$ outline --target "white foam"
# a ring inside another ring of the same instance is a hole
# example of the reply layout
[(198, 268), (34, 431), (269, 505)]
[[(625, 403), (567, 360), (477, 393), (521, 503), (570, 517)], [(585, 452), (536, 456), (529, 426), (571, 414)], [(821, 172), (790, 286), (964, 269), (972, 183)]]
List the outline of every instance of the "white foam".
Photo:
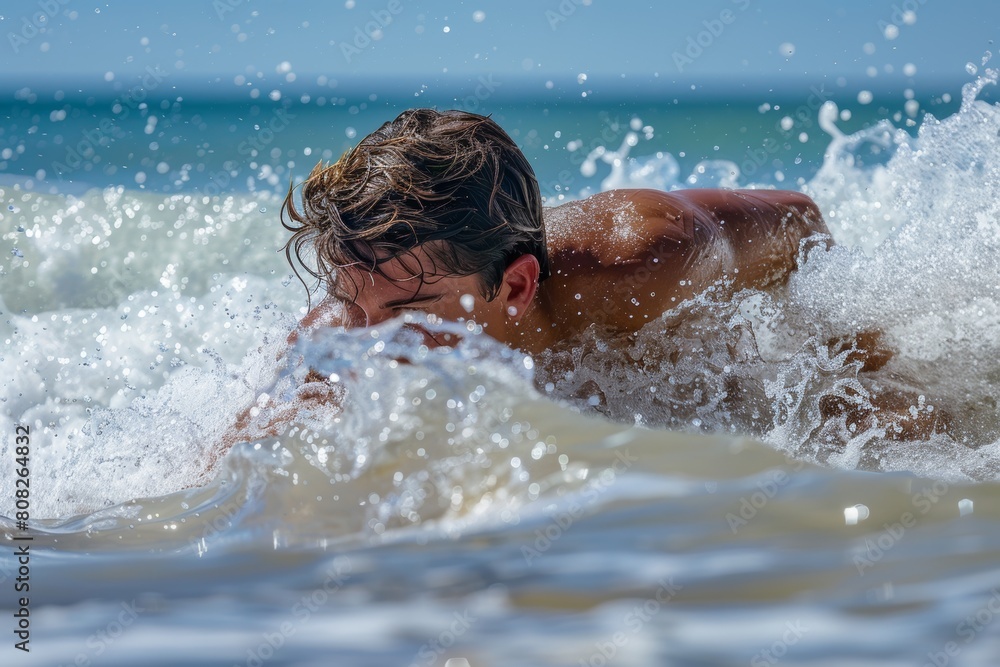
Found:
[[(118, 189), (90, 192), (81, 197), (35, 194), (8, 188), (0, 192), (7, 218), (16, 217), (25, 230), (16, 239), (24, 257), (5, 260), (0, 335), (8, 342), (0, 359), (4, 380), (2, 399), (5, 419), (31, 428), (34, 516), (64, 516), (145, 495), (156, 495), (188, 487), (205, 477), (210, 450), (219, 430), (230, 423), (247, 387), (251, 351), (267, 339), (283, 339), (303, 292), (282, 287), (287, 278), (274, 221), (259, 214), (259, 197), (204, 198), (192, 196), (161, 197)], [(3, 479), (0, 494), (8, 504), (10, 478)]]

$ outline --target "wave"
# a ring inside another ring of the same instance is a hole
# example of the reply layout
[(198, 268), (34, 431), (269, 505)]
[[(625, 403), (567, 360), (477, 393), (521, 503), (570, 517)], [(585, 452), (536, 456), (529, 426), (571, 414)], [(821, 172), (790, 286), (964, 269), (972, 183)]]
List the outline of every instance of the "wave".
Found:
[[(1000, 275), (998, 171), (1000, 108), (974, 99), (997, 75), (989, 69), (968, 91), (960, 113), (941, 120), (926, 116), (915, 137), (885, 122), (851, 136), (837, 132), (829, 105), (820, 113), (831, 140), (822, 169), (803, 189), (818, 201), (839, 244), (830, 251), (806, 248), (799, 271), (782, 288), (720, 300), (711, 291), (679, 306), (626, 341), (615, 341), (594, 327), (571, 345), (531, 359), (466, 330), (455, 349), (428, 350), (409, 338), (401, 321), (370, 332), (328, 332), (283, 355), (284, 340), (305, 305), (276, 249), (285, 241), (272, 213), (279, 202), (265, 195), (151, 195), (117, 188), (74, 196), (34, 193), (3, 187), (4, 218), (19, 221), (15, 252), (4, 262), (0, 336), (11, 342), (0, 360), (5, 376), (0, 429), (28, 424), (32, 430), (36, 527), (62, 544), (129, 543), (204, 551), (231, 526), (285, 545), (375, 537), (401, 539), (423, 531), (452, 532), (515, 523), (538, 507), (582, 499), (622, 447), (643, 452), (640, 478), (679, 494), (795, 461), (848, 470), (908, 471), (953, 482), (998, 479), (1000, 427), (991, 385), (1000, 377), (996, 275)], [(630, 159), (623, 148), (607, 187), (677, 187), (684, 184), (669, 154)], [(334, 401), (303, 406), (292, 402), (307, 365), (340, 378)], [(876, 330), (893, 356), (881, 369), (865, 371), (848, 334)], [(695, 170), (699, 183), (747, 185), (734, 164), (710, 163)], [(223, 452), (220, 443), (245, 407), (252, 406), (253, 437)], [(908, 420), (945, 427), (906, 431)], [(2, 479), (0, 498), (12, 498), (11, 479)], [(878, 406), (898, 399), (891, 419)], [(622, 368), (621, 351), (642, 363)]]

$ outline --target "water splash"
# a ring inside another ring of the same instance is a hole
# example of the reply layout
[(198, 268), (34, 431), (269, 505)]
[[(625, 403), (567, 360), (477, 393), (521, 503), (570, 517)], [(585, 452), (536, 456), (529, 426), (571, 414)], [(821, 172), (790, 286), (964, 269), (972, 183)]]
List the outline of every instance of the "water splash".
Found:
[[(766, 294), (750, 291), (720, 302), (707, 293), (672, 310), (634, 336), (616, 341), (594, 327), (573, 344), (542, 358), (542, 378), (553, 394), (568, 397), (578, 408), (641, 424), (702, 431), (750, 433), (797, 457), (835, 467), (880, 470), (908, 469), (953, 478), (994, 479), (999, 467), (993, 457), (1000, 429), (991, 388), (999, 375), (1000, 271), (1000, 160), (1000, 108), (975, 99), (985, 86), (996, 82), (997, 71), (989, 69), (964, 89), (962, 110), (941, 121), (927, 113), (915, 137), (885, 121), (848, 136), (835, 125), (839, 110), (829, 101), (820, 110), (819, 123), (831, 138), (821, 169), (804, 189), (816, 199), (840, 245), (828, 251), (807, 250), (787, 287)], [(864, 346), (892, 356), (882, 368), (865, 369)], [(623, 369), (616, 358), (623, 347), (638, 364)], [(732, 173), (731, 166), (706, 164), (705, 172)], [(877, 338), (855, 339), (858, 332), (882, 332)], [(926, 460), (916, 463), (918, 450)]]
[[(350, 530), (391, 531), (432, 521), (495, 517), (556, 489), (577, 488), (590, 466), (529, 436), (535, 421), (503, 416), (523, 399), (604, 415), (629, 424), (693, 431), (750, 434), (793, 456), (843, 468), (906, 469), (959, 478), (997, 478), (1000, 426), (991, 389), (1000, 373), (997, 363), (1000, 275), (998, 108), (974, 99), (997, 74), (989, 68), (965, 90), (961, 112), (943, 120), (925, 116), (916, 138), (886, 122), (850, 136), (838, 131), (835, 106), (822, 108), (819, 123), (832, 136), (822, 169), (805, 188), (819, 203), (840, 245), (829, 251), (809, 250), (787, 286), (768, 293), (749, 291), (724, 300), (710, 292), (679, 306), (631, 338), (615, 341), (595, 327), (574, 344), (539, 357), (532, 380), (524, 360), (470, 337), (452, 356), (437, 356), (397, 331), (378, 341), (333, 337), (307, 353), (314, 366), (339, 377), (349, 390), (342, 412), (289, 407), (273, 361), (301, 304), (273, 247), (281, 246), (279, 230), (261, 215), (261, 197), (158, 197), (117, 188), (78, 197), (42, 195), (5, 189), (1, 198), (24, 232), (17, 245), (24, 256), (1, 270), (20, 279), (4, 283), (0, 336), (10, 340), (3, 421), (32, 423), (49, 485), (43, 515), (64, 516), (199, 484), (224, 428), (246, 406), (255, 405), (258, 431), (219, 463), (219, 472), (237, 487), (258, 474), (270, 485), (288, 484), (315, 497), (349, 498), (335, 514)], [(590, 155), (613, 166), (604, 187), (676, 187), (680, 171), (671, 154), (629, 158), (637, 140), (626, 139), (617, 151)], [(895, 356), (880, 370), (864, 371), (848, 334), (861, 330), (880, 331)], [(704, 176), (739, 177), (730, 164), (705, 165)], [(267, 429), (285, 410), (294, 413), (285, 430), (271, 435)], [(935, 422), (939, 415), (947, 430), (912, 432), (914, 423)], [(879, 402), (900, 399), (893, 415), (879, 413)], [(621, 348), (637, 365), (620, 365)], [(289, 383), (302, 369), (290, 360)]]

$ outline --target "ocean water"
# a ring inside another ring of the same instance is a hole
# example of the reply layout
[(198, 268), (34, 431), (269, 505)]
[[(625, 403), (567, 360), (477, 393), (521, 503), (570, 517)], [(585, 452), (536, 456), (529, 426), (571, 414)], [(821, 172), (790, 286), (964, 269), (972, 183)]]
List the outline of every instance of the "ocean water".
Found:
[[(18, 621), (16, 537), (30, 537), (30, 654), (3, 646), (4, 665), (717, 665), (988, 665), (1000, 655), (1000, 422), (995, 388), (1000, 377), (1000, 110), (988, 97), (998, 75), (985, 61), (962, 90), (896, 95), (862, 106), (855, 95), (805, 89), (767, 98), (560, 101), (502, 100), (484, 107), (525, 146), (550, 204), (612, 187), (781, 187), (805, 191), (818, 201), (838, 246), (808, 249), (787, 285), (721, 299), (711, 291), (677, 306), (625, 342), (596, 331), (533, 360), (464, 329), (457, 347), (428, 351), (396, 321), (372, 331), (326, 331), (286, 352), (283, 341), (305, 310), (305, 294), (285, 263), (277, 214), (287, 181), (342, 150), (414, 100), (410, 95), (362, 101), (339, 97), (256, 104), (165, 97), (142, 106), (120, 97), (74, 101), (65, 93), (25, 90), (5, 109), (0, 194), (0, 415), (5, 473), (0, 476), (0, 604), (11, 628)], [(859, 331), (879, 331), (893, 356), (881, 370), (867, 370), (836, 340)], [(27, 531), (17, 527), (17, 428), (30, 439), (30, 517)], [(337, 376), (337, 409), (319, 399), (292, 402), (307, 365)], [(222, 452), (218, 441), (247, 406), (259, 437)]]

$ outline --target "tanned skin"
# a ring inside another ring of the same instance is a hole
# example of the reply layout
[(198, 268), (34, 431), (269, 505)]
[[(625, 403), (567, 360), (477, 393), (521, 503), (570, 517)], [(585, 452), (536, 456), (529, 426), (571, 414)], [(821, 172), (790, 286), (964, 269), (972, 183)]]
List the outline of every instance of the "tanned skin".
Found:
[(747, 287), (763, 287), (785, 279), (795, 267), (801, 241), (815, 235), (830, 235), (815, 202), (796, 192), (756, 190), (692, 190), (672, 192), (638, 189), (610, 191), (548, 210), (545, 220), (552, 277), (540, 285), (519, 346), (535, 353), (575, 336), (595, 322), (619, 333), (634, 332), (663, 313), (721, 280), (734, 291)]
[[(362, 287), (353, 303), (322, 302), (303, 319), (299, 331), (328, 326), (372, 326), (406, 309), (423, 311), (451, 320), (475, 319), (487, 333), (510, 346), (534, 354), (571, 339), (596, 322), (616, 333), (635, 332), (652, 319), (721, 280), (730, 290), (766, 286), (785, 279), (795, 267), (801, 241), (815, 235), (830, 235), (815, 202), (796, 192), (760, 190), (691, 190), (672, 192), (636, 189), (610, 191), (545, 211), (545, 221), (551, 277), (539, 284), (537, 259), (528, 255), (515, 259), (506, 270), (499, 296), (487, 303), (479, 293), (476, 276), (439, 276), (428, 270), (421, 280), (412, 278), (408, 266), (387, 267), (394, 280), (359, 271), (353, 277)], [(472, 312), (461, 303), (465, 294), (474, 297)], [(417, 249), (413, 253), (426, 264), (426, 256)]]

